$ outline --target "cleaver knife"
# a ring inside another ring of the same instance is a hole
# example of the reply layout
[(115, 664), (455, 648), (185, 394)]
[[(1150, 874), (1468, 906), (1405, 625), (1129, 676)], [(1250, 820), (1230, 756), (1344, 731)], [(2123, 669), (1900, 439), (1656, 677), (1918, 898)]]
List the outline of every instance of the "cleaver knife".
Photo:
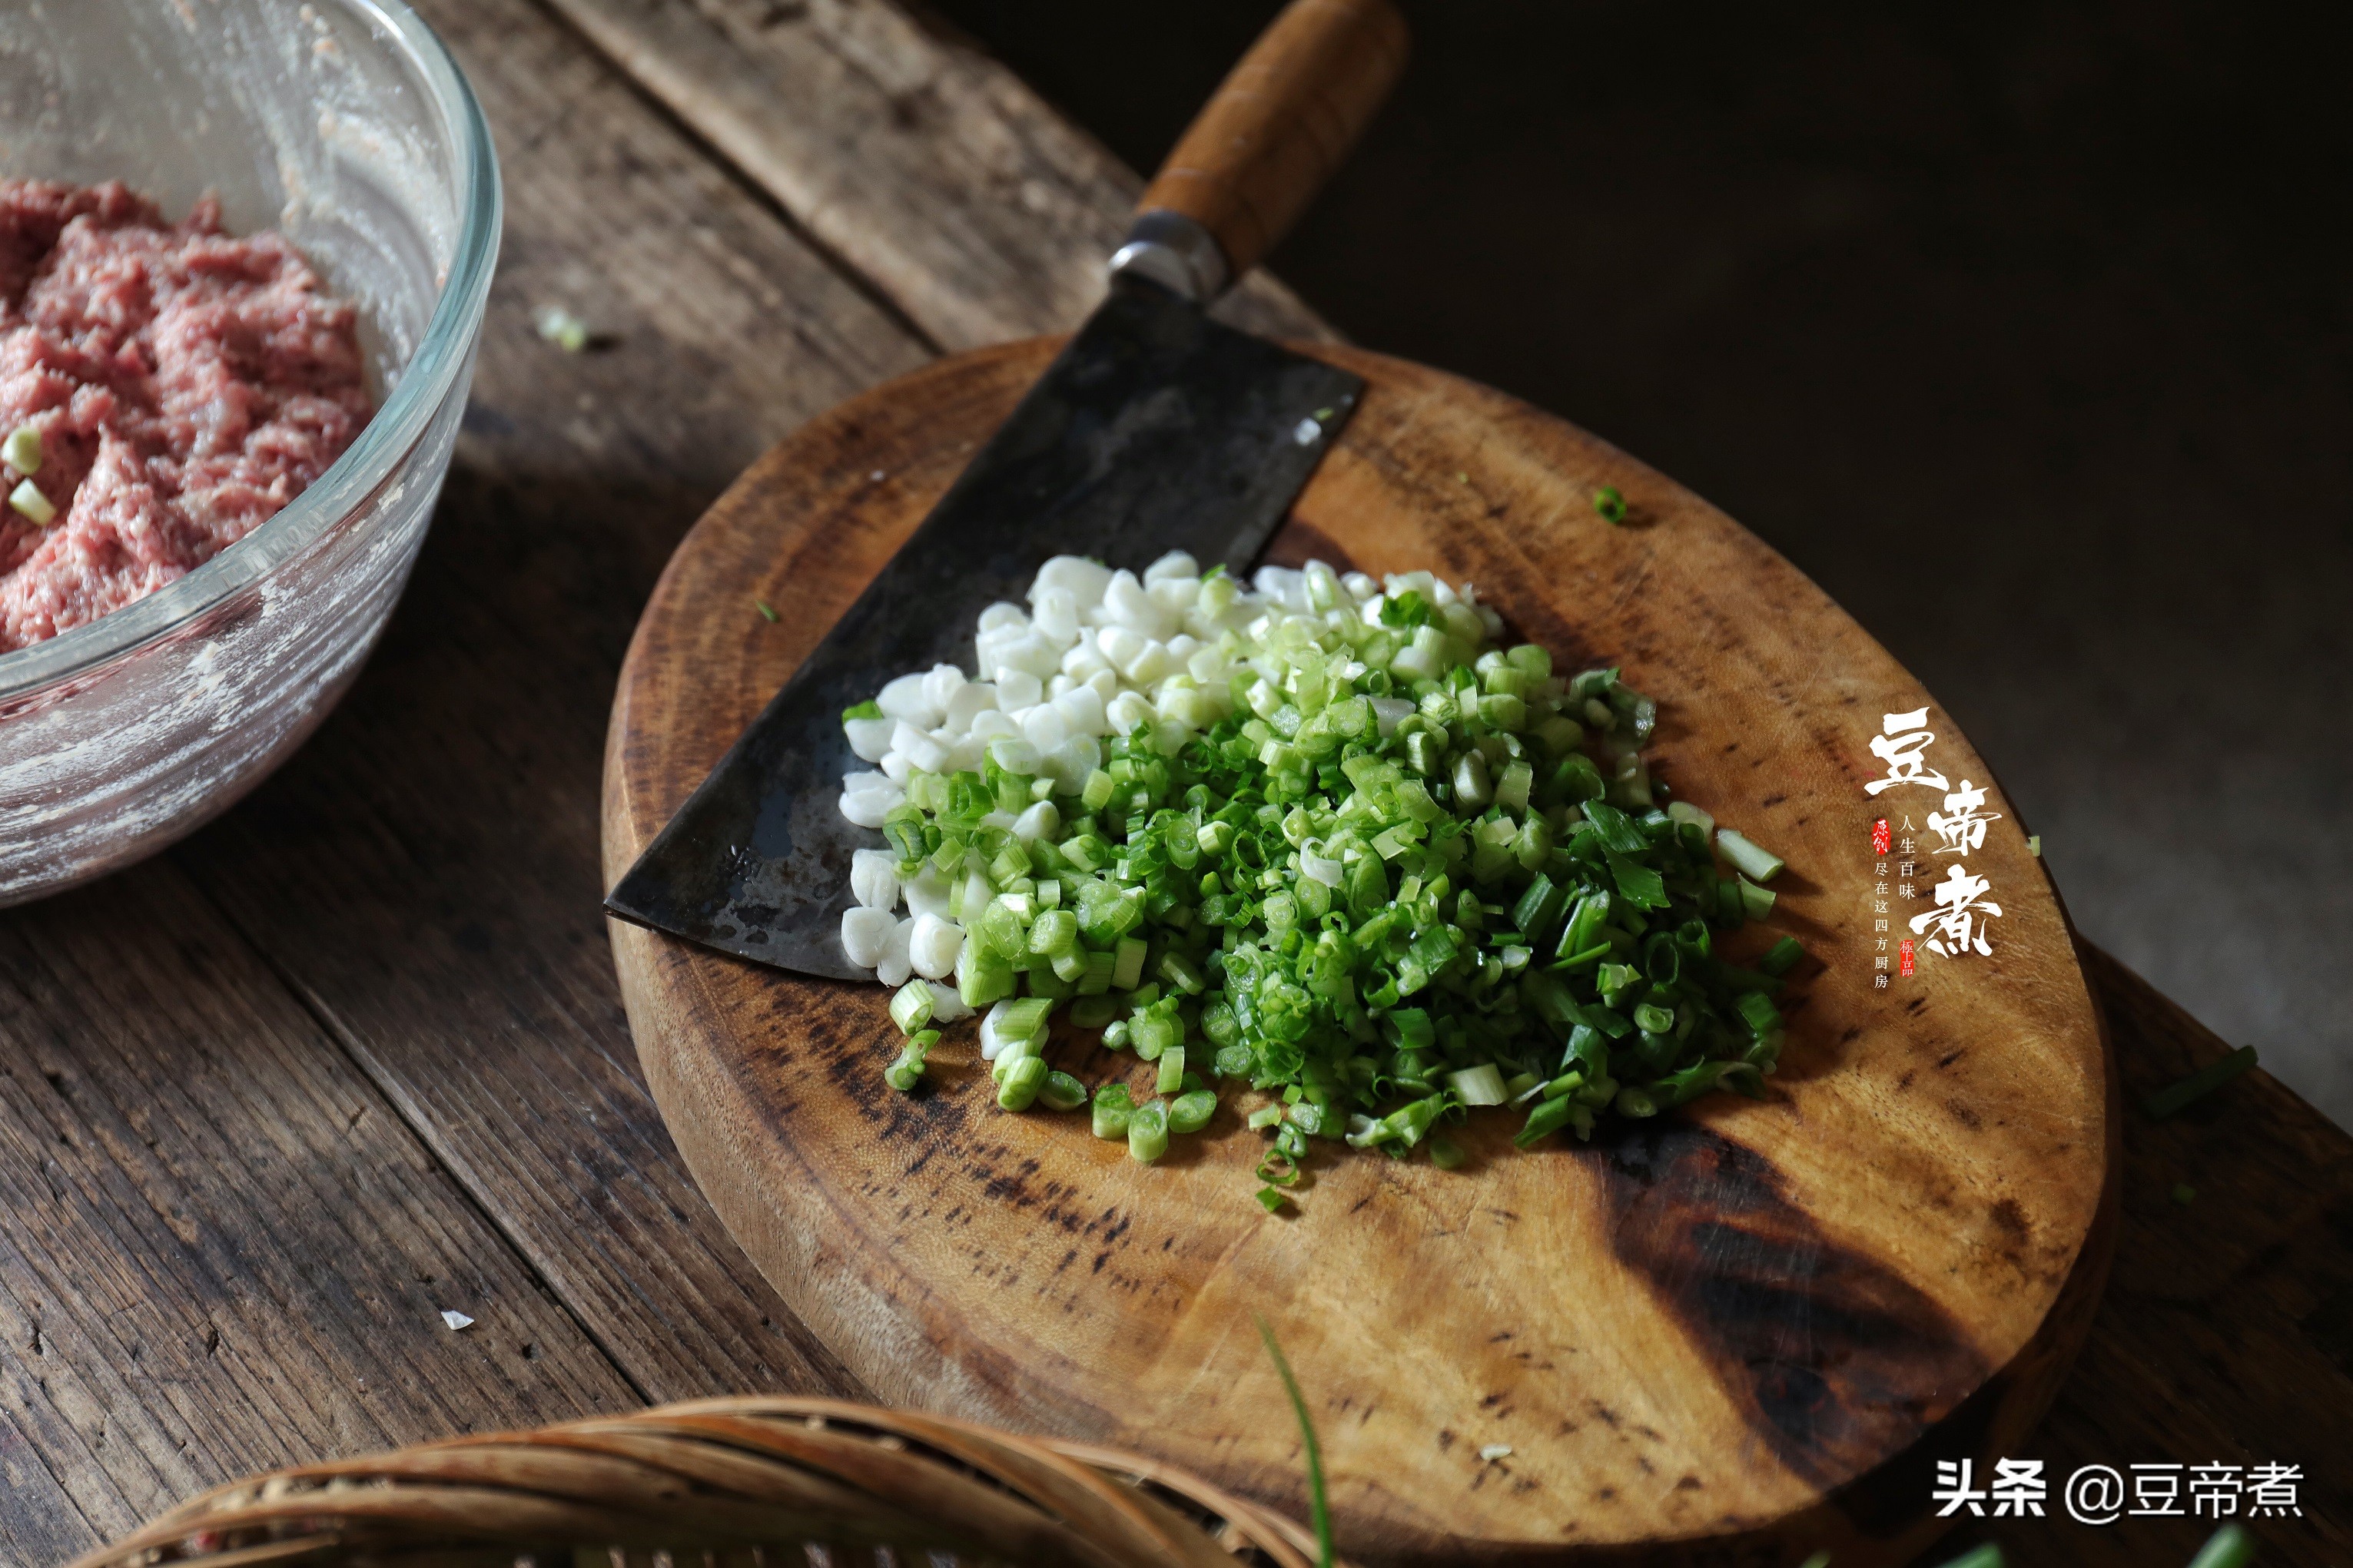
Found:
[(609, 914), (759, 962), (817, 976), (864, 980), (839, 945), (853, 851), (884, 842), (839, 814), (840, 779), (867, 766), (850, 752), (840, 716), (895, 677), (947, 662), (969, 668), (976, 616), (992, 602), (1020, 600), (1040, 564), (1058, 553), (1088, 556), (1138, 570), (1172, 549), (1242, 573), (1264, 546), (1361, 396), (1361, 379), (1210, 320), (1206, 309), (1282, 237), (1356, 141), (1405, 65), (1406, 26), (1389, 0), (1293, 0), (1226, 79), (1146, 189), (1125, 240), (1111, 259), (1108, 296), (942, 499), (608, 894)]

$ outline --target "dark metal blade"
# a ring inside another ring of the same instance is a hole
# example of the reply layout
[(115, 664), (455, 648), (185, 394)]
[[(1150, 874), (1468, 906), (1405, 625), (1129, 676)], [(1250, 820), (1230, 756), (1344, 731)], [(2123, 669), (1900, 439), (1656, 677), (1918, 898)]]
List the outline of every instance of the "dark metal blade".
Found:
[(1054, 554), (1089, 555), (1138, 570), (1174, 548), (1240, 572), (1261, 551), (1359, 398), (1362, 379), (1208, 321), (1198, 307), (1147, 281), (1123, 280), (918, 528), (619, 882), (606, 901), (611, 914), (753, 959), (816, 975), (863, 979), (839, 945), (852, 851), (884, 840), (842, 818), (837, 805), (842, 774), (867, 767), (849, 751), (839, 715), (898, 676), (944, 662), (972, 668), (976, 615), (992, 601), (1021, 601), (1040, 563)]

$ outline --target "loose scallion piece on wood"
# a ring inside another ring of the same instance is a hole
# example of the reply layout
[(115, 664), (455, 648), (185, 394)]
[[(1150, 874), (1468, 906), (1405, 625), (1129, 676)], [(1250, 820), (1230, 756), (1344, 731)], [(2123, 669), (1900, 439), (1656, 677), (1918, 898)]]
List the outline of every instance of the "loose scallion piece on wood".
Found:
[(753, 601), (756, 609), (765, 621), (771, 624), (776, 624), (780, 620), (777, 612), (762, 598), (755, 596)]
[[(1300, 1429), (1309, 1486), (1311, 1521), (1318, 1544), (1318, 1560), (1323, 1568), (1333, 1568), (1336, 1561), (1335, 1544), (1319, 1439), (1299, 1384), (1269, 1324), (1262, 1316), (1254, 1315), (1260, 1334), (1278, 1373)], [(1271, 1213), (1277, 1205), (1281, 1194), (1276, 1194), (1276, 1202), (1265, 1203)]]
[(1627, 505), (1620, 490), (1615, 486), (1603, 486), (1595, 493), (1594, 503), (1597, 513), (1612, 525), (1620, 524), (1627, 514)]
[(542, 338), (568, 353), (578, 353), (589, 347), (593, 334), (587, 323), (575, 312), (560, 305), (547, 305), (535, 311), (534, 328)]
[(891, 1088), (902, 1093), (911, 1092), (923, 1075), (928, 1052), (940, 1037), (939, 1030), (921, 1029), (911, 1035), (906, 1045), (884, 1073), (885, 1081)]
[(2232, 1080), (2256, 1064), (2257, 1057), (2255, 1047), (2248, 1046), (2240, 1047), (2217, 1061), (2144, 1100), (2143, 1110), (2151, 1119), (2161, 1120), (2170, 1117)]
[(1543, 647), (1500, 645), (1497, 614), (1427, 573), (1375, 579), (1322, 565), (1261, 571), (1253, 588), (1172, 555), (1137, 576), (1066, 557), (1047, 563), (1023, 606), (994, 605), (980, 620), (978, 680), (950, 666), (902, 677), (843, 715), (850, 748), (874, 770), (845, 777), (841, 809), (888, 846), (860, 853), (842, 931), (854, 959), (908, 983), (893, 1004), (893, 1020), (911, 1032), (981, 1011), (980, 1051), (1006, 1108), (1081, 1102), (1042, 1058), (1053, 1011), (1154, 1069), (1094, 1095), (1090, 1124), (1146, 1163), (1212, 1122), (1221, 1083), (1270, 1097), (1246, 1124), (1269, 1143), (1260, 1180), (1280, 1194), (1323, 1147), (1461, 1162), (1439, 1126), (1480, 1107), (1513, 1107), (1523, 1147), (1558, 1132), (1588, 1137), (1606, 1116), (1646, 1117), (1719, 1089), (1757, 1095), (1782, 1049), (1781, 980), (1802, 952), (1786, 939), (1748, 969), (1718, 954), (1717, 935), (1770, 913), (1780, 860), (1664, 789), (1643, 757), (1659, 710), (1613, 668), (1558, 672)]

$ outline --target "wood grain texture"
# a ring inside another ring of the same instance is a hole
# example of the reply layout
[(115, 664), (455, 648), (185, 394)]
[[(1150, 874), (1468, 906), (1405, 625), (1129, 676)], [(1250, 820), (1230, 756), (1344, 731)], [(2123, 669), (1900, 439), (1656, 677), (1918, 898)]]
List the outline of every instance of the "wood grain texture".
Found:
[[(1080, 129), (1053, 113), (1000, 64), (972, 47), (927, 29), (896, 5), (863, 0), (548, 0), (678, 117), (777, 203), (799, 227), (886, 300), (935, 347), (956, 351), (1079, 325), (1103, 293), (1104, 263), (1118, 244), (1145, 182)], [(1261, 272), (1245, 279), (1218, 306), (1219, 318), (1260, 332), (1328, 339), (1331, 331), (1273, 278)]]
[(1388, 0), (1292, 0), (1235, 67), (1180, 137), (1138, 202), (1138, 212), (1170, 211), (1192, 218), (1216, 237), (1234, 278), (1253, 269), (1290, 229), (1353, 148), (1406, 67), (1407, 25)]
[[(1472, 1173), (1344, 1158), (1321, 1170), (1296, 1221), (1268, 1221), (1246, 1198), (1258, 1140), (1229, 1134), (1147, 1171), (1069, 1119), (997, 1115), (964, 1052), (943, 1049), (938, 1092), (906, 1100), (879, 1082), (892, 1035), (880, 989), (804, 980), (616, 926), (621, 981), (651, 1085), (706, 1193), (788, 1301), (885, 1397), (1138, 1447), (1295, 1508), (1295, 1450), (1248, 1315), (1268, 1313), (1317, 1401), (1348, 1548), (1367, 1557), (1462, 1558), (1543, 1546), (1694, 1542), (1696, 1555), (1828, 1544), (1846, 1562), (1895, 1562), (1923, 1540), (1926, 1486), (1863, 1480), (1884, 1459), (2013, 1444), (2040, 1413), (2087, 1326), (2114, 1226), (2101, 1208), (2117, 1149), (2098, 1026), (2056, 900), (2010, 809), (1973, 866), (2003, 890), (1995, 956), (1937, 965), (1891, 994), (1872, 991), (1867, 781), (1881, 714), (1928, 700), (1873, 642), (1760, 542), (1670, 482), (1560, 422), (1472, 384), (1374, 355), (1325, 350), (1372, 386), (1273, 551), (1463, 579), (1571, 666), (1618, 661), (1666, 710), (1657, 752), (1678, 789), (1788, 854), (1781, 921), (1830, 964), (1809, 978), (1773, 1103), (1718, 1102), (1591, 1148), (1507, 1159), (1508, 1127), (1474, 1123)], [(1043, 366), (1051, 343), (1029, 343), (945, 361), (828, 414), (753, 468), (692, 532), (657, 589), (622, 677), (607, 760), (606, 870), (624, 868)], [(797, 610), (776, 627), (713, 613), (746, 584)], [(1939, 716), (1939, 765), (1982, 779), (1984, 765)], [(1612, 531), (1590, 507), (1605, 482), (1632, 501), (1638, 526)], [(1126, 1059), (1071, 1057), (1096, 1079)]]
[[(194, 1490), (265, 1463), (632, 1404), (633, 1392), (364, 1078), (184, 878), (167, 863), (11, 913), (0, 925), (0, 1319), (1, 1560), (61, 1561)], [(444, 1308), (477, 1320), (462, 1335), (445, 1327)]]
[[(857, 1385), (782, 1308), (696, 1194), (638, 1076), (601, 939), (595, 847), (597, 755), (613, 679), (636, 611), (676, 535), (729, 478), (781, 431), (861, 385), (921, 361), (922, 347), (738, 184), (700, 154), (572, 31), (524, 0), (426, 5), (491, 113), (510, 195), (506, 247), (459, 458), (407, 595), (364, 683), (314, 745), (184, 857), (237, 924), (282, 971), (649, 1399), (751, 1391), (853, 1393)], [(581, 310), (608, 346), (570, 356), (537, 338), (532, 312), (550, 301)]]

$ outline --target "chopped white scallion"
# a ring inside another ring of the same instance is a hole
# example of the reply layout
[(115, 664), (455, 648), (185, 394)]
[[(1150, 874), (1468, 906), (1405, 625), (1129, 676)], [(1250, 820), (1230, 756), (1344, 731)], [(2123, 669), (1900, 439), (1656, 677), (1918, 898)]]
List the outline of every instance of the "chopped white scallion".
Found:
[(461, 1311), (444, 1309), (439, 1314), (447, 1328), (452, 1331), (461, 1331), (474, 1325), (476, 1320)]
[(42, 438), (38, 427), (26, 424), (12, 430), (0, 446), (0, 457), (22, 476), (28, 478), (37, 473), (44, 460)]
[(844, 951), (851, 963), (864, 969), (877, 967), (887, 954), (898, 921), (891, 911), (860, 905), (844, 911), (841, 923), (841, 939)]
[(928, 980), (942, 981), (952, 975), (965, 936), (961, 927), (935, 912), (923, 912), (914, 917), (909, 935), (909, 960), (914, 972)]
[(1479, 1457), (1483, 1462), (1493, 1463), (1512, 1456), (1514, 1452), (1512, 1446), (1504, 1444), (1491, 1444), (1482, 1447), (1479, 1451)]
[(9, 507), (37, 527), (46, 528), (56, 519), (56, 508), (37, 484), (30, 479), (24, 479), (11, 490), (7, 499)]
[(890, 910), (897, 907), (900, 887), (896, 870), (898, 858), (889, 850), (862, 848), (853, 852), (851, 872), (853, 895), (858, 904), (864, 907)]

